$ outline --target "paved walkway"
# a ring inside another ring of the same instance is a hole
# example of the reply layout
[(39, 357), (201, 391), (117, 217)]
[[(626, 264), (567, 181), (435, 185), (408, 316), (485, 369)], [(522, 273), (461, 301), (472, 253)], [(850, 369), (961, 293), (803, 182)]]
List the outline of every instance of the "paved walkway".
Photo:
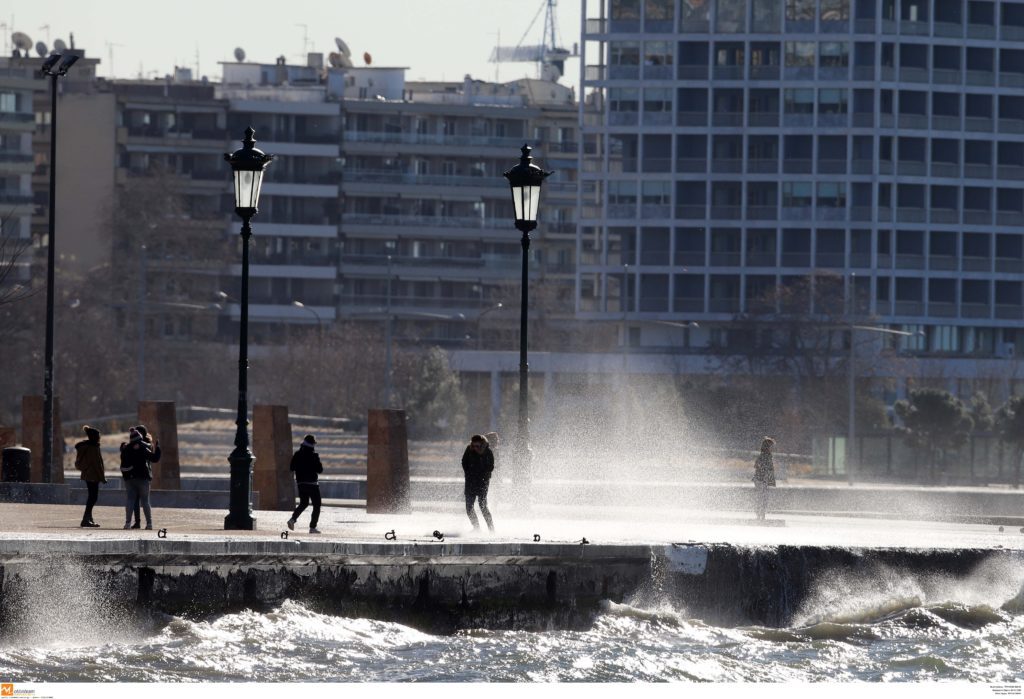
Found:
[[(784, 518), (770, 514), (767, 524), (758, 524), (748, 512), (695, 513), (634, 507), (574, 507), (571, 511), (541, 506), (516, 515), (494, 508), (497, 533), (473, 532), (460, 506), (446, 503), (414, 503), (412, 515), (369, 515), (361, 508), (324, 507), (319, 524), (322, 535), (308, 535), (309, 509), (289, 539), (343, 542), (385, 542), (385, 534), (394, 530), (396, 543), (434, 542), (433, 531), (440, 531), (448, 542), (485, 542), (497, 545), (532, 542), (537, 534), (545, 543), (573, 543), (585, 538), (592, 544), (666, 544), (674, 542), (725, 543), (740, 545), (793, 545), (904, 548), (1000, 548), (1024, 551), (1024, 528), (971, 523), (940, 522), (787, 514)], [(97, 507), (93, 514), (101, 529), (80, 529), (81, 505), (33, 505), (0, 503), (0, 541), (44, 539), (85, 540), (157, 539), (158, 531), (123, 530), (123, 508)], [(250, 532), (224, 531), (225, 510), (155, 509), (154, 526), (167, 531), (167, 540), (225, 541), (280, 540), (289, 512), (256, 511), (257, 529)]]

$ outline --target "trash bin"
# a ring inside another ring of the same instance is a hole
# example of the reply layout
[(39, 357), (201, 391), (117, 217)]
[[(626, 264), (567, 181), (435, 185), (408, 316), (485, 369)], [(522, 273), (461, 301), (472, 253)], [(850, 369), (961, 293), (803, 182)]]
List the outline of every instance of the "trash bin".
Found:
[(31, 451), (24, 447), (7, 447), (2, 450), (2, 468), (0, 468), (0, 476), (3, 482), (30, 482), (31, 469)]

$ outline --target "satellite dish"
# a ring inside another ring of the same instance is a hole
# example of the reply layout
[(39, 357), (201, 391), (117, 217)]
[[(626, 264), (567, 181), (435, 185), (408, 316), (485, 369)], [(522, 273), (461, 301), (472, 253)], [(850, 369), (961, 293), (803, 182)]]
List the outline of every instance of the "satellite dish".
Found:
[(31, 39), (28, 35), (22, 32), (15, 32), (12, 36), (12, 40), (15, 47), (20, 50), (29, 51), (33, 46)]
[(348, 46), (340, 37), (335, 37), (335, 43), (338, 49), (343, 55), (347, 57), (351, 57), (351, 52)]
[(349, 57), (342, 54), (338, 54), (339, 57), (338, 62), (338, 67), (347, 68), (353, 67), (353, 63)]
[(234, 56), (237, 62), (242, 62), (245, 60), (246, 56), (244, 49), (239, 47), (234, 50)]
[(58, 38), (54, 42), (54, 50), (61, 53), (65, 52), (67, 50), (67, 46), (63, 40)]
[(343, 57), (341, 53), (335, 52), (331, 52), (328, 57), (328, 61), (330, 66), (335, 67), (341, 67), (341, 60)]
[(35, 49), (39, 57), (45, 57), (48, 53), (48, 49), (45, 43), (40, 41), (35, 44)]
[(366, 52), (364, 52), (363, 57), (364, 63), (369, 66), (372, 62), (372, 57), (370, 53)]

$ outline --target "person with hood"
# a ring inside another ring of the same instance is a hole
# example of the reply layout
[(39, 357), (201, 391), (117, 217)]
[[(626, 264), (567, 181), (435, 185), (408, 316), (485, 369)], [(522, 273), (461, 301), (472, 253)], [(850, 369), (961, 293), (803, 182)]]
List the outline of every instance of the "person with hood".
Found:
[(314, 534), (322, 533), (316, 528), (321, 509), (321, 496), (318, 481), (318, 474), (323, 473), (323, 467), (319, 456), (315, 451), (316, 440), (314, 435), (308, 433), (291, 460), (290, 470), (294, 472), (299, 495), (300, 501), (287, 523), (289, 529), (293, 531), (297, 520), (311, 500), (313, 506), (309, 528), (309, 533)]
[(463, 454), (462, 463), (465, 479), (465, 493), (466, 511), (474, 530), (479, 530), (479, 522), (474, 509), (475, 501), (479, 501), (480, 508), (489, 530), (493, 533), (494, 529), (492, 517), (487, 504), (487, 497), (491, 475), (494, 469), (494, 456), (485, 437), (475, 433)]
[[(133, 512), (133, 523), (131, 527), (133, 529), (140, 529), (141, 524), (140, 509), (140, 501), (136, 499)], [(144, 442), (151, 445), (152, 443), (152, 439), (148, 432), (148, 430), (145, 426), (140, 424), (134, 427), (140, 434)], [(122, 444), (122, 449), (126, 445)]]
[(101, 526), (93, 520), (92, 512), (98, 498), (98, 487), (100, 483), (106, 483), (103, 458), (100, 448), (100, 432), (93, 427), (85, 426), (83, 430), (88, 438), (75, 444), (76, 455), (75, 466), (81, 473), (81, 479), (86, 482), (88, 492), (84, 514), (80, 526), (93, 528)]
[(146, 530), (153, 529), (150, 502), (150, 487), (152, 479), (152, 463), (160, 462), (161, 452), (158, 440), (154, 440), (152, 447), (144, 440), (138, 429), (133, 427), (129, 432), (130, 441), (121, 447), (121, 464), (120, 468), (126, 491), (126, 520), (123, 529), (131, 529), (132, 517), (136, 503), (139, 502), (146, 519)]
[(768, 487), (776, 487), (772, 450), (776, 440), (769, 437), (764, 437), (761, 444), (760, 453), (755, 462), (755, 472), (752, 479), (755, 485), (756, 501), (756, 518), (763, 521), (766, 515), (768, 502)]

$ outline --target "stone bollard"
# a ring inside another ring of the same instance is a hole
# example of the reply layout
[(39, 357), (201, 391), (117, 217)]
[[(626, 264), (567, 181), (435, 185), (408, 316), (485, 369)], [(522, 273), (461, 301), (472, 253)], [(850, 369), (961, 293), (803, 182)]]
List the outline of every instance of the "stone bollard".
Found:
[(292, 511), (295, 506), (295, 488), (293, 476), (290, 470), (290, 461), (292, 454), (292, 439), (287, 406), (275, 405), (254, 405), (253, 410), (253, 443), (255, 456), (254, 477), (254, 490), (259, 491), (261, 507), (283, 511)]
[[(42, 395), (23, 396), (22, 407), (22, 431), (23, 445), (31, 451), (31, 483), (43, 483), (43, 420), (44, 399)], [(53, 464), (52, 483), (64, 483), (64, 442), (60, 417), (60, 405), (59, 398), (53, 397)]]
[(139, 401), (137, 413), (139, 423), (145, 426), (151, 437), (159, 441), (161, 452), (161, 460), (153, 465), (153, 479), (151, 488), (161, 490), (180, 490), (180, 468), (175, 405), (174, 401)]
[(14, 446), (17, 444), (16, 431), (14, 427), (0, 427), (0, 450), (6, 447)]
[(370, 409), (368, 417), (367, 493), (366, 512), (371, 513), (410, 513), (408, 449), (405, 414), (404, 410)]

